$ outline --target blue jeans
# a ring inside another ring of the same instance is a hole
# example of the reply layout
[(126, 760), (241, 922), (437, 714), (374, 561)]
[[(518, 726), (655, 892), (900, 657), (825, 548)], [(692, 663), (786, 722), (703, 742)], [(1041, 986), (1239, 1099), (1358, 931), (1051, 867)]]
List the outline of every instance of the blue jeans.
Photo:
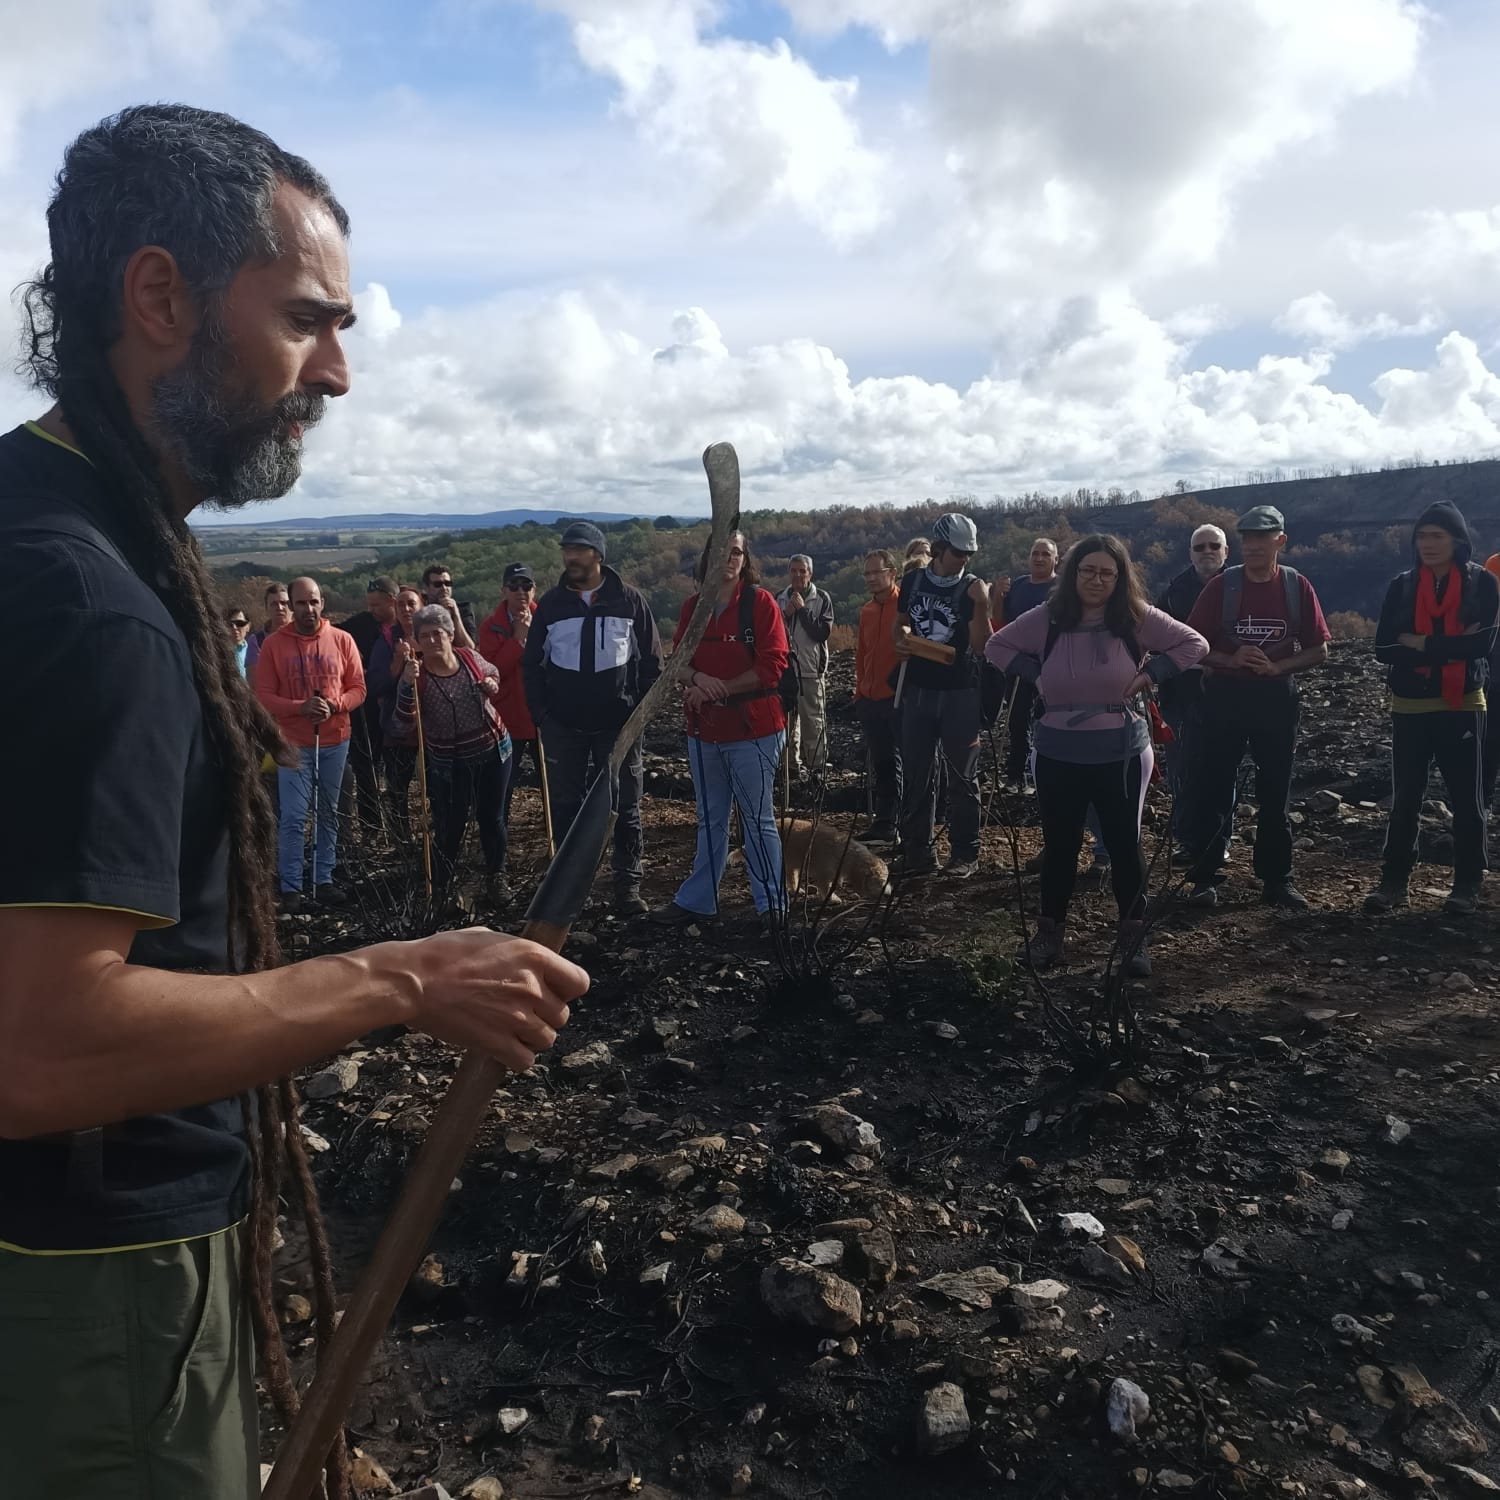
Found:
[(303, 890), (306, 825), (311, 804), (316, 752), (318, 781), (317, 838), (314, 854), (314, 887), (327, 885), (332, 878), (337, 849), (337, 806), (349, 751), (349, 740), (335, 745), (321, 747), (317, 752), (310, 746), (299, 749), (300, 764), (297, 769), (278, 768), (279, 817), (278, 834), (278, 861), (281, 891), (299, 893)]
[(775, 781), (785, 736), (784, 731), (753, 740), (713, 744), (689, 737), (687, 749), (697, 802), (697, 845), (693, 869), (676, 894), (675, 904), (701, 915), (712, 915), (718, 911), (718, 889), (729, 853), (728, 830), (731, 801), (738, 807), (753, 900), (758, 913), (785, 909), (786, 899), (782, 854), (774, 806)]

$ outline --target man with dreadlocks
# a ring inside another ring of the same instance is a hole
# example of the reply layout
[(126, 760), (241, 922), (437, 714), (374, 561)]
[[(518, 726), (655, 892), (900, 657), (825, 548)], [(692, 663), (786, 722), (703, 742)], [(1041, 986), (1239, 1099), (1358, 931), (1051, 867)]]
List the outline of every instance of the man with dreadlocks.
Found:
[[(0, 765), (11, 799), (0, 891), (0, 1435), (5, 1494), (103, 1500), (242, 1500), (258, 1490), (251, 1324), (259, 1338), (268, 1390), (287, 1416), (296, 1404), (271, 1300), (270, 1252), (284, 1165), (302, 1196), (318, 1293), (319, 1344), (333, 1331), (332, 1278), (288, 1073), (383, 1024), (405, 1023), (523, 1070), (551, 1043), (588, 976), (542, 947), (479, 928), (278, 967), (273, 909), (274, 829), (258, 765), (286, 747), (239, 673), (187, 515), (207, 499), (227, 507), (286, 493), (299, 477), (303, 434), (350, 384), (339, 335), (352, 321), (342, 207), (309, 164), (232, 118), (177, 106), (144, 106), (107, 119), (70, 145), (48, 213), (52, 261), (27, 293), (29, 368), (53, 407), (0, 439), (0, 585), (20, 622), (9, 643), (10, 696), (34, 714), (33, 732), (5, 737)], [(329, 1496), (349, 1494), (341, 1445), (329, 1463)]]

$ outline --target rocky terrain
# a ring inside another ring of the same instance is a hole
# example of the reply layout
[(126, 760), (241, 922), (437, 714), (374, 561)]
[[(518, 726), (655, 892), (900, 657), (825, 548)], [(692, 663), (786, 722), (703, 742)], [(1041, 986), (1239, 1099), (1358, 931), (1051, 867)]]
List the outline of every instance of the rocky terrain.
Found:
[[(569, 944), (594, 981), (556, 1053), (504, 1089), (349, 1420), (364, 1491), (519, 1497), (969, 1497), (1482, 1495), (1500, 1490), (1500, 1339), (1496, 1338), (1500, 988), (1492, 909), (1459, 921), (1438, 915), (1448, 871), (1419, 866), (1412, 911), (1377, 920), (1359, 914), (1383, 837), (1386, 725), (1374, 660), (1350, 644), (1307, 684), (1297, 788), (1298, 877), (1314, 909), (1291, 916), (1259, 906), (1248, 868), (1254, 789), (1248, 786), (1225, 904), (1204, 915), (1164, 900), (1152, 941), (1156, 979), (1129, 997), (1137, 1026), (1134, 1056), (1080, 1060), (1058, 1045), (1055, 1016), (1083, 1021), (1097, 1002), (1114, 919), (1109, 893), (1081, 884), (1073, 965), (1040, 991), (1012, 962), (1018, 931), (1010, 830), (1023, 859), (1038, 847), (1030, 798), (990, 799), (982, 874), (906, 888), (878, 915), (851, 908), (829, 926), (810, 908), (780, 949), (729, 921), (672, 933), (589, 910)], [(302, 1078), (318, 1176), (346, 1293), (455, 1064), (450, 1051), (411, 1033), (358, 1047)], [(663, 901), (687, 869), (695, 822), (675, 725), (662, 722), (648, 740), (648, 896)], [(834, 759), (824, 815), (840, 827), (864, 801), (845, 659), (836, 666)], [(308, 1374), (307, 1278), (295, 1216), (288, 1216), (281, 1286), (289, 1340)], [(288, 944), (300, 953), (359, 942), (366, 919), (286, 918)], [(545, 854), (535, 793), (517, 798), (515, 884), (524, 891)], [(1440, 863), (1449, 849), (1438, 786), (1423, 829), (1424, 855)], [(728, 916), (746, 901), (743, 871), (725, 883)], [(280, 1435), (266, 1415), (266, 1457)]]

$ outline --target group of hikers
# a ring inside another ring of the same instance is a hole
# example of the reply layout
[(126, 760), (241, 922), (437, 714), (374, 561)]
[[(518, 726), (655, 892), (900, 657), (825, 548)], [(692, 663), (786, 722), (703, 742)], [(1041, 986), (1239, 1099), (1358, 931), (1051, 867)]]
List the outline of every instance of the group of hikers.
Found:
[[(1294, 881), (1290, 800), (1299, 715), (1298, 677), (1326, 661), (1330, 634), (1311, 581), (1278, 560), (1287, 540), (1281, 512), (1260, 504), (1237, 519), (1238, 562), (1221, 527), (1202, 524), (1188, 537), (1189, 561), (1150, 604), (1139, 569), (1117, 537), (1087, 535), (1062, 554), (1050, 538), (1035, 539), (1026, 574), (987, 581), (969, 569), (980, 545), (973, 519), (950, 513), (904, 551), (869, 551), (857, 636), (854, 710), (864, 738), (871, 814), (862, 842), (895, 851), (895, 872), (909, 881), (938, 873), (938, 808), (946, 804), (946, 877), (965, 880), (979, 868), (981, 811), (979, 768), (986, 735), (1004, 734), (996, 758), (1007, 793), (1036, 793), (1044, 845), (1025, 870), (1040, 877), (1039, 922), (1026, 953), (1041, 968), (1064, 960), (1066, 919), (1085, 832), (1093, 833), (1095, 870), (1112, 882), (1129, 973), (1150, 974), (1142, 815), (1151, 783), (1165, 774), (1172, 794), (1173, 863), (1184, 873), (1188, 906), (1212, 908), (1228, 875), (1241, 765), (1247, 750), (1256, 770), (1253, 870), (1266, 904), (1294, 910), (1309, 905)], [(504, 873), (514, 760), (524, 746), (540, 768), (555, 839), (563, 838), (626, 717), (662, 672), (663, 644), (644, 596), (607, 565), (607, 537), (589, 521), (572, 521), (561, 535), (561, 577), (541, 597), (527, 564), (506, 567), (500, 604), (478, 625), (441, 563), (427, 568), (420, 588), (372, 578), (364, 610), (335, 629), (321, 619), (318, 586), (308, 578), (268, 589), (266, 629), (244, 657), (256, 691), (304, 759), (280, 774), (282, 902), (299, 904), (308, 806), (317, 786), (326, 800), (313, 877), (319, 897), (341, 900), (331, 882), (338, 793), (352, 734), (349, 775), (367, 828), (382, 822), (410, 839), (409, 796), (420, 724), (440, 886), (449, 887), (467, 818), (476, 820), (492, 907), (510, 899)], [(682, 925), (716, 916), (735, 808), (758, 923), (779, 918), (788, 900), (775, 805), (780, 760), (816, 786), (828, 762), (827, 677), (834, 608), (805, 554), (790, 559), (786, 588), (770, 593), (741, 531), (718, 578), (694, 577), (714, 601), (711, 621), (682, 685), (687, 754), (697, 800), (698, 840), (692, 872), (654, 918)], [(1473, 563), (1466, 522), (1452, 505), (1437, 504), (1415, 525), (1413, 569), (1394, 581), (1381, 614), (1376, 653), (1390, 667), (1393, 803), (1381, 878), (1365, 905), (1373, 913), (1404, 904), (1430, 765), (1443, 774), (1454, 819), (1455, 876), (1447, 911), (1473, 912), (1485, 867), (1485, 814), (1497, 756), (1486, 757), (1485, 687), (1495, 640), (1496, 575)], [(640, 745), (623, 763), (612, 862), (616, 911), (643, 915)], [(697, 591), (684, 603), (673, 645), (691, 618)], [(229, 611), (237, 640), (247, 629), (243, 611)]]
[[(24, 292), (26, 365), (46, 409), (0, 438), (0, 588), (9, 604), (11, 695), (27, 721), (0, 746), (14, 859), (0, 862), (0, 1438), (9, 1493), (111, 1500), (194, 1500), (259, 1494), (255, 1353), (283, 1421), (299, 1406), (281, 1341), (272, 1260), (283, 1183), (304, 1201), (321, 1347), (337, 1318), (292, 1075), (386, 1026), (405, 1025), (523, 1072), (553, 1044), (590, 977), (546, 946), (477, 925), (282, 964), (274, 903), (305, 898), (305, 819), (315, 823), (311, 900), (337, 894), (337, 791), (347, 769), (365, 819), (403, 818), (411, 777), (427, 780), (440, 880), (475, 807), (492, 900), (504, 900), (506, 808), (517, 745), (539, 750), (560, 835), (628, 713), (663, 667), (658, 629), (639, 593), (606, 566), (607, 539), (584, 521), (562, 534), (562, 579), (541, 595), (524, 565), (507, 569), (502, 604), (482, 623), (453, 598), (451, 573), (429, 568), (419, 590), (372, 578), (365, 613), (334, 629), (311, 578), (271, 592), (264, 623), (221, 609), (188, 516), (285, 495), (299, 479), (305, 438), (351, 383), (340, 335), (354, 322), (344, 208), (314, 166), (235, 118), (185, 105), (131, 107), (88, 128), (69, 146), (47, 210), (50, 262)], [(980, 543), (971, 518), (945, 515), (907, 558), (871, 552), (859, 632), (857, 713), (870, 751), (876, 807), (868, 837), (893, 842), (904, 879), (935, 874), (937, 805), (946, 796), (949, 878), (972, 876), (980, 853), (977, 770), (984, 725), (1006, 715), (1008, 774), (1035, 786), (1044, 837), (1036, 963), (1058, 960), (1077, 858), (1090, 819), (1111, 871), (1122, 924), (1146, 917), (1139, 814), (1161, 737), (1142, 703), (1154, 686), (1176, 738), (1166, 750), (1193, 899), (1210, 905), (1222, 875), (1242, 751), (1257, 763), (1256, 873), (1270, 902), (1299, 907), (1286, 811), (1298, 717), (1296, 678), (1325, 659), (1328, 632), (1312, 586), (1280, 563), (1282, 516), (1260, 505), (1239, 519), (1240, 564), (1214, 527), (1193, 534), (1191, 564), (1152, 607), (1126, 549), (1110, 536), (1033, 546), (1028, 576), (989, 584), (968, 570)], [(772, 783), (791, 717), (801, 767), (815, 779), (827, 757), (822, 681), (832, 612), (802, 558), (779, 596), (762, 589), (748, 537), (736, 534), (722, 563), (703, 554), (696, 583), (714, 612), (682, 679), (681, 702), (699, 814), (695, 864), (659, 917), (675, 924), (714, 911), (736, 804), (757, 915), (775, 919), (782, 886)], [(1403, 901), (1428, 771), (1436, 760), (1454, 812), (1454, 911), (1472, 911), (1485, 863), (1485, 815), (1494, 775), (1484, 704), (1500, 597), (1452, 507), (1433, 506), (1415, 526), (1413, 567), (1390, 584), (1375, 647), (1391, 674), (1393, 805), (1374, 911)], [(620, 910), (641, 914), (640, 752), (623, 766), (612, 867)], [(336, 1443), (326, 1493), (350, 1494)]]

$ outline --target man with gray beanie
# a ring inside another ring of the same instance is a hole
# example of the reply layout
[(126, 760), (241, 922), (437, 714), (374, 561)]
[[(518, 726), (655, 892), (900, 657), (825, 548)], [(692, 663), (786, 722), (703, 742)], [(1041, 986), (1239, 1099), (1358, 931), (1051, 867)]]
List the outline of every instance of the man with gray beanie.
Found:
[[(978, 549), (977, 528), (970, 517), (953, 513), (939, 519), (932, 531), (933, 561), (904, 574), (898, 595), (895, 631), (896, 654), (901, 663), (898, 689), (903, 783), (900, 873), (906, 877), (928, 875), (938, 867), (934, 850), (937, 792), (937, 755), (940, 749), (947, 764), (950, 854), (946, 871), (956, 879), (971, 876), (978, 869), (980, 801), (977, 773), (980, 754), (980, 704), (978, 667), (990, 634), (989, 591), (984, 581), (968, 571), (967, 564)], [(945, 647), (953, 650), (951, 660), (937, 660)]]
[[(565, 571), (557, 584), (543, 595), (532, 618), (523, 655), (523, 677), (527, 702), (545, 758), (555, 835), (560, 843), (580, 808), (593, 777), (606, 767), (618, 730), (661, 673), (662, 651), (657, 624), (643, 595), (604, 564), (608, 547), (602, 530), (585, 520), (570, 522), (560, 538)], [(616, 908), (622, 915), (639, 915), (649, 910), (640, 893), (643, 843), (640, 810), (643, 779), (642, 748), (637, 740), (621, 768), (619, 801), (612, 848)]]

